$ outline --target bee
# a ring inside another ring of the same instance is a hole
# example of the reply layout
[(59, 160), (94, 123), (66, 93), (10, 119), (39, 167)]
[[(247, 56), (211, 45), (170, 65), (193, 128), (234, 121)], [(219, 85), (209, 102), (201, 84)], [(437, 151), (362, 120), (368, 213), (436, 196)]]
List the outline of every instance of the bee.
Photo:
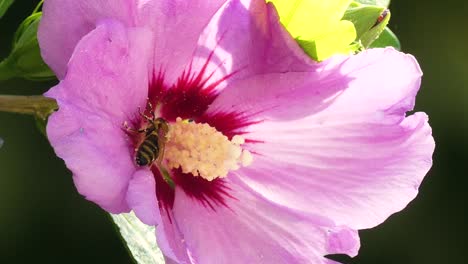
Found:
[(138, 130), (133, 129), (128, 127), (126, 123), (124, 125), (128, 131), (139, 133), (144, 133), (144, 139), (138, 146), (135, 150), (135, 155), (134, 159), (136, 164), (141, 167), (146, 166), (150, 166), (156, 161), (157, 164), (160, 165), (164, 155), (164, 149), (166, 141), (166, 136), (169, 129), (168, 124), (166, 120), (162, 118), (149, 117), (140, 111), (139, 110), (140, 115), (149, 123), (145, 128)]

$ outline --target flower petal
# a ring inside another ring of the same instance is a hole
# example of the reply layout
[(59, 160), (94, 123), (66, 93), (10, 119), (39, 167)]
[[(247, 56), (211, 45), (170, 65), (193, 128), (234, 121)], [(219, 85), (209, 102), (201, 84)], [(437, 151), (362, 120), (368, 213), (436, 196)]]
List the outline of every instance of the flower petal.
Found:
[(287, 31), (281, 25), (277, 12), (272, 4), (267, 4), (262, 0), (231, 0), (226, 3), (213, 18), (202, 33), (198, 41), (198, 47), (193, 56), (193, 69), (200, 69), (207, 63), (206, 74), (211, 76), (210, 81), (214, 82), (223, 81), (228, 76), (227, 80), (239, 79), (262, 73), (274, 73), (290, 71), (304, 71), (311, 68), (313, 63)]
[(352, 257), (357, 256), (360, 248), (360, 240), (359, 236), (358, 231), (349, 228), (344, 226), (340, 226), (342, 227), (337, 227), (329, 230), (328, 240), (327, 245), (327, 252), (330, 254), (346, 254)]
[(371, 49), (351, 57), (337, 67), (341, 74), (351, 80), (349, 87), (327, 110), (322, 112), (318, 118), (328, 118), (328, 119), (340, 117), (343, 119), (367, 121), (372, 120), (382, 120), (383, 115), (394, 116), (397, 120), (391, 119), (390, 121), (402, 120), (406, 112), (413, 110), (415, 102), (416, 95), (420, 87), (422, 73), (417, 61), (412, 55), (402, 53), (392, 48), (386, 48), (384, 49)]
[(132, 29), (128, 30), (118, 23), (103, 23), (81, 40), (76, 49), (70, 61), (68, 74), (58, 85), (50, 90), (46, 95), (56, 99), (60, 109), (50, 117), (47, 128), (48, 137), (58, 156), (64, 159), (67, 166), (73, 173), (75, 183), (79, 192), (113, 214), (129, 210), (125, 199), (128, 183), (135, 170), (132, 157), (133, 151), (121, 124), (128, 114), (137, 112), (137, 107), (144, 104), (146, 95), (148, 75), (148, 55), (151, 38), (147, 37), (147, 31), (142, 29)]
[(192, 263), (190, 260), (189, 253), (186, 247), (184, 238), (179, 228), (175, 222), (173, 213), (172, 209), (168, 211), (162, 211), (161, 216), (162, 220), (160, 224), (156, 227), (156, 231), (157, 243), (159, 247), (163, 253), (167, 258), (166, 263)]
[(233, 81), (224, 89), (210, 106), (207, 111), (207, 115), (218, 113), (241, 113), (262, 119), (296, 119), (310, 115), (324, 109), (334, 102), (332, 100), (346, 89), (350, 80), (337, 71), (328, 71), (325, 64), (321, 64), (316, 70), (305, 72), (295, 72), (264, 74), (255, 75), (249, 78)]
[[(176, 189), (176, 198), (174, 206), (174, 214), (177, 224), (184, 236), (186, 246), (194, 263), (323, 263), (327, 263), (323, 256), (330, 253), (328, 249), (336, 250), (340, 247), (330, 247), (329, 244), (339, 244), (341, 235), (336, 235), (335, 227), (331, 221), (319, 217), (305, 216), (286, 208), (278, 206), (250, 192), (249, 188), (238, 182), (230, 182), (231, 194), (235, 198), (228, 201), (227, 207), (221, 206), (213, 210), (197, 200), (192, 198), (181, 189)], [(359, 245), (356, 241), (352, 246)], [(329, 243), (331, 237), (334, 241)]]
[(251, 166), (242, 170), (242, 179), (267, 198), (287, 206), (313, 213), (320, 213), (333, 219), (338, 223), (358, 229), (370, 228), (382, 222), (390, 215), (403, 209), (417, 194), (419, 185), (431, 166), (431, 158), (434, 147), (431, 131), (424, 114), (418, 113), (405, 119), (402, 123), (393, 125), (364, 123), (345, 124), (318, 124), (311, 119), (292, 122), (265, 123), (256, 127), (252, 139), (261, 138), (265, 144), (257, 144), (251, 148), (257, 154)]
[[(257, 154), (252, 165), (240, 171), (241, 179), (264, 196), (280, 204), (311, 213), (318, 213), (331, 218), (339, 225), (345, 225), (355, 229), (370, 228), (380, 223), (392, 214), (403, 209), (417, 194), (419, 185), (431, 166), (434, 143), (425, 113), (418, 113), (405, 118), (405, 112), (412, 110), (416, 93), (419, 87), (421, 72), (415, 60), (410, 56), (397, 52), (392, 49), (370, 50), (351, 58), (338, 69), (353, 80), (349, 82), (349, 87), (326, 108), (313, 115), (296, 120), (291, 116), (286, 120), (267, 120), (249, 127), (250, 134), (245, 137), (265, 143), (251, 144), (251, 151)], [(291, 100), (288, 106), (294, 105), (295, 101)]]
[(217, 11), (227, 0), (193, 0), (189, 1), (183, 0), (139, 0), (138, 6), (139, 10), (138, 25), (149, 26), (153, 29), (157, 43), (155, 47), (155, 55), (154, 59), (156, 71), (162, 70), (165, 73), (164, 80), (171, 85), (182, 72), (190, 60), (197, 45), (197, 40), (204, 27), (207, 25), (211, 18)]
[(144, 107), (148, 92), (148, 80), (151, 49), (153, 41), (149, 30), (138, 28), (127, 29), (120, 23), (116, 21), (107, 21), (102, 23), (94, 30), (79, 42), (70, 61), (66, 78), (57, 86), (51, 89), (46, 95), (64, 103), (70, 103), (88, 112), (97, 114), (106, 118), (119, 125), (124, 121), (128, 121), (133, 113), (137, 113), (139, 105)]
[(334, 100), (347, 88), (351, 78), (345, 76), (338, 70), (340, 65), (344, 63), (347, 57), (337, 56), (322, 63), (311, 65), (307, 71), (276, 73), (258, 74), (242, 79), (230, 81), (226, 87), (218, 95), (201, 118), (197, 119), (198, 122), (206, 122), (230, 138), (234, 135), (247, 133), (251, 125), (262, 122), (266, 119), (273, 120), (288, 120), (302, 118), (324, 110), (332, 104)]
[(58, 79), (62, 79), (65, 75), (68, 62), (79, 40), (95, 28), (98, 21), (112, 18), (118, 20), (127, 25), (134, 25), (135, 2), (124, 0), (82, 0), (78, 1), (72, 0), (48, 0), (44, 2), (43, 10), (43, 14), (38, 32), (38, 38), (41, 48), (42, 56), (46, 62), (57, 75)]
[(164, 181), (159, 173), (153, 174), (152, 170), (142, 169), (134, 174), (129, 186), (127, 196), (127, 201), (130, 207), (144, 224), (156, 226), (156, 236), (158, 246), (166, 257), (166, 263), (190, 263), (189, 259), (182, 235), (177, 225), (175, 225), (173, 212), (171, 208), (172, 204), (163, 204), (170, 203), (170, 198), (166, 197), (169, 192), (173, 194), (174, 190)]
[(50, 116), (47, 128), (47, 135), (57, 155), (64, 160), (66, 165), (73, 174), (73, 179), (78, 191), (88, 199), (98, 204), (107, 211), (114, 213), (127, 212), (129, 209), (125, 201), (125, 197), (129, 178), (135, 169), (129, 150), (128, 144), (125, 140), (125, 135), (119, 127), (98, 115), (83, 111), (76, 107), (66, 104), (61, 104), (59, 111)]
[(150, 170), (142, 169), (136, 172), (133, 176), (128, 188), (127, 195), (127, 202), (130, 207), (135, 213), (138, 218), (145, 224), (155, 226), (161, 222), (161, 218), (157, 200), (156, 195), (156, 185), (153, 173)]

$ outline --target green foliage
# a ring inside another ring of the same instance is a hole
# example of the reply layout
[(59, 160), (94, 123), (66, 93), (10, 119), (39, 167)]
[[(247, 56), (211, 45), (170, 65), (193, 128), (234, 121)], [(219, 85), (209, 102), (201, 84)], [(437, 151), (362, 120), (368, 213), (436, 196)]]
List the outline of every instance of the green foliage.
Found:
[[(398, 49), (400, 49), (399, 41), (395, 34), (388, 29), (387, 25), (390, 19), (391, 15), (390, 11), (384, 6), (390, 2), (388, 1), (358, 1), (361, 2), (381, 4), (379, 5), (371, 5), (361, 4), (357, 2), (354, 2), (350, 5), (343, 18), (352, 22), (355, 26), (357, 35), (356, 42), (360, 44), (362, 48), (368, 48), (392, 46)], [(373, 43), (378, 40), (376, 44)]]
[(55, 75), (43, 61), (40, 54), (40, 50), (37, 38), (37, 32), (42, 13), (38, 11), (40, 4), (39, 4), (31, 15), (22, 22), (15, 33), (12, 44), (12, 50), (8, 57), (0, 63), (0, 80), (4, 80), (17, 77), (33, 80), (46, 80), (55, 78)]
[(363, 36), (373, 28), (380, 15), (385, 11), (385, 8), (377, 6), (358, 5), (360, 6), (349, 7), (346, 11), (343, 17), (343, 19), (350, 21), (355, 25), (357, 37), (356, 40), (362, 40)]
[(384, 31), (382, 33), (370, 46), (372, 48), (386, 47), (391, 46), (398, 50), (401, 50), (401, 46), (400, 42), (395, 34), (387, 27), (386, 27)]
[(376, 40), (385, 29), (390, 19), (391, 15), (389, 11), (385, 12), (387, 13), (383, 13), (382, 20), (380, 21), (374, 22), (377, 23), (373, 26), (361, 36), (360, 40), (363, 46), (367, 48)]
[(0, 0), (0, 18), (3, 17), (3, 16), (14, 1), (15, 0)]

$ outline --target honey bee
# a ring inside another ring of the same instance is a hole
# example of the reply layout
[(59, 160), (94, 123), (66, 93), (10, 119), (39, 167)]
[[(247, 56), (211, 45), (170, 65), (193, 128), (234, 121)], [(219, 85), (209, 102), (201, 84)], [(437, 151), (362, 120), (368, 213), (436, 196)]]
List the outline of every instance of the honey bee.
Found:
[(138, 146), (135, 150), (135, 163), (139, 166), (150, 166), (156, 161), (157, 164), (160, 165), (164, 155), (164, 149), (166, 141), (166, 136), (169, 129), (168, 124), (166, 120), (162, 118), (149, 117), (140, 111), (139, 110), (140, 115), (149, 123), (145, 128), (139, 130), (135, 130), (128, 127), (125, 122), (124, 125), (128, 131), (139, 133), (144, 133), (144, 139)]

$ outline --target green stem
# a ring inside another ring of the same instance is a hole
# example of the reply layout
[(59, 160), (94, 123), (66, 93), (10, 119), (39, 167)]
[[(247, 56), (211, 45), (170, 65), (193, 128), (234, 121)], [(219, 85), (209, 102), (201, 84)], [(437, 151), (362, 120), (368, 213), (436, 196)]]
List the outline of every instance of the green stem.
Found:
[(34, 115), (44, 120), (54, 111), (58, 108), (56, 101), (53, 99), (42, 96), (20, 96), (4, 95), (0, 95), (0, 111), (16, 113), (27, 114)]
[(11, 65), (9, 60), (7, 59), (6, 59), (0, 62), (0, 81), (7, 80), (12, 78), (17, 77), (18, 73), (13, 65)]

